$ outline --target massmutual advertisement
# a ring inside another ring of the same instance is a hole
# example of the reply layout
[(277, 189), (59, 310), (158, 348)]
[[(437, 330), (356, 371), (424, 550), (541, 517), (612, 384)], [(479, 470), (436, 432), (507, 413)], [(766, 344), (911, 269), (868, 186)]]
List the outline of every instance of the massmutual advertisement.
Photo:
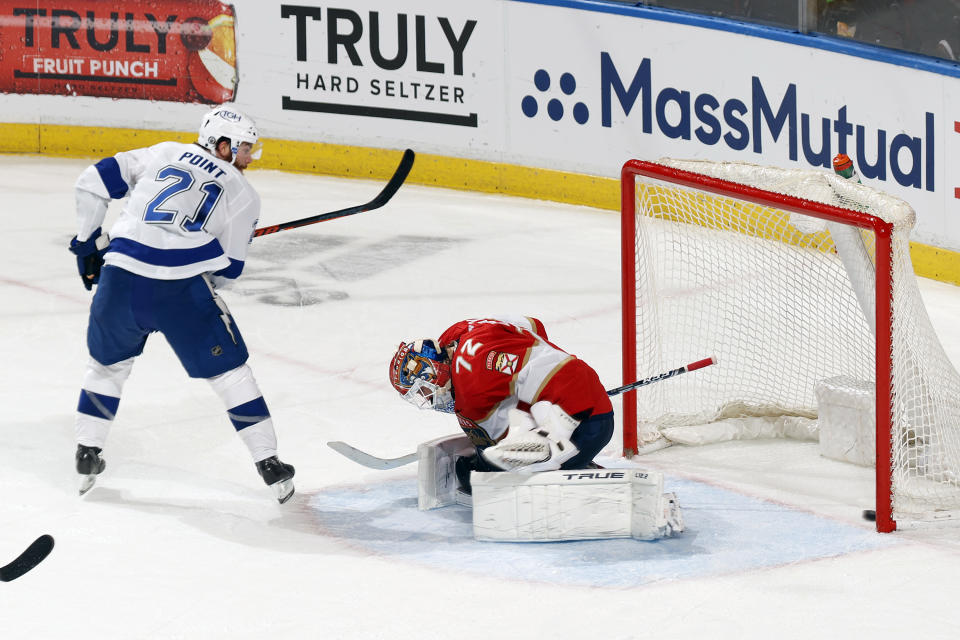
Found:
[[(517, 24), (535, 25), (547, 13), (565, 14), (571, 10), (518, 2), (512, 3), (510, 37), (505, 45), (518, 80), (509, 84), (506, 101), (513, 111), (511, 118), (525, 124), (512, 128), (508, 147), (522, 157), (568, 158), (567, 167), (611, 176), (629, 158), (656, 159), (663, 156), (743, 161), (769, 165), (830, 168), (832, 156), (842, 152), (852, 156), (861, 177), (909, 201), (920, 212), (921, 232), (929, 239), (945, 226), (944, 205), (960, 215), (960, 203), (952, 195), (960, 180), (944, 174), (945, 158), (957, 156), (955, 122), (943, 105), (955, 102), (957, 80), (896, 66), (843, 57), (825, 51), (763, 39), (749, 39), (720, 31), (594, 12), (580, 12), (580, 19), (552, 22), (551, 38), (537, 36), (537, 31), (516, 29)], [(880, 87), (898, 87), (894, 95), (881, 99)], [(578, 149), (575, 159), (564, 151), (572, 147)]]

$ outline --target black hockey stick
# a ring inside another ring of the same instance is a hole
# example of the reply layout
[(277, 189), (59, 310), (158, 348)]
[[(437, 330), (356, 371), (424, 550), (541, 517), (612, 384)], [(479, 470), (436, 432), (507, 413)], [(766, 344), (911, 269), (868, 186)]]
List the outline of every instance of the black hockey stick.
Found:
[(320, 214), (292, 221), (255, 229), (254, 237), (266, 235), (281, 231), (348, 216), (376, 209), (385, 205), (402, 185), (413, 166), (416, 154), (410, 149), (406, 149), (400, 162), (392, 177), (377, 196), (367, 203), (335, 211)]
[(54, 540), (52, 536), (44, 534), (31, 543), (26, 550), (10, 563), (0, 568), (0, 581), (7, 582), (17, 579), (32, 569), (49, 555), (54, 546)]
[(607, 391), (607, 396), (614, 396), (627, 391), (656, 382), (687, 372), (692, 371), (716, 364), (717, 360), (713, 357), (709, 357), (681, 367), (619, 387)]
[[(326, 442), (328, 446), (351, 460), (369, 468), (384, 470), (396, 468), (417, 460), (417, 453), (412, 453), (396, 458), (381, 458), (371, 455), (341, 441)], [(650, 377), (607, 391), (608, 396), (614, 396), (629, 390), (650, 384), (684, 373), (716, 364), (716, 360), (713, 356), (689, 364), (679, 368)]]

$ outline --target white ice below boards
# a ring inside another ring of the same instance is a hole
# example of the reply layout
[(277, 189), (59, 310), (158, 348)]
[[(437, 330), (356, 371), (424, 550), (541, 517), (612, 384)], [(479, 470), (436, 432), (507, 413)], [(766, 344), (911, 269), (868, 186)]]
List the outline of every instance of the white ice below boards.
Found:
[[(324, 444), (336, 439), (389, 458), (455, 430), (448, 416), (407, 409), (387, 381), (388, 358), (403, 337), (438, 332), (456, 320), (493, 312), (534, 314), (550, 325), (552, 337), (589, 361), (609, 389), (620, 384), (619, 219), (614, 213), (542, 202), (405, 185), (384, 209), (253, 240), (244, 277), (223, 296), (239, 317), (289, 461), (297, 467), (297, 494), (281, 506), (251, 469), (236, 435), (204, 384), (188, 381), (167, 345), (152, 338), (130, 376), (109, 445), (110, 468), (84, 498), (76, 497), (73, 430), (77, 380), (87, 360), (82, 338), (90, 303), (65, 244), (73, 233), (73, 181), (89, 160), (0, 155), (0, 181), (4, 210), (4, 270), (0, 280), (0, 399), (0, 566), (10, 561), (43, 532), (57, 538), (50, 556), (15, 582), (0, 584), (0, 638), (73, 638), (78, 624), (101, 640), (183, 637), (234, 640), (269, 637), (416, 640), (489, 638), (490, 626), (457, 623), (476, 612), (480, 596), (495, 604), (496, 624), (514, 637), (682, 639), (709, 635), (711, 640), (831, 638), (954, 638), (960, 622), (953, 600), (960, 563), (958, 531), (905, 531), (881, 536), (859, 514), (872, 504), (872, 470), (822, 457), (816, 443), (776, 441), (731, 442), (703, 447), (670, 446), (636, 462), (663, 475), (665, 491), (679, 495), (686, 528), (682, 535), (649, 543), (630, 539), (537, 544), (476, 542), (466, 506), (419, 511), (415, 466), (373, 471), (344, 458)], [(251, 170), (248, 175), (264, 199), (261, 226), (369, 200), (383, 183)], [(960, 294), (955, 286), (921, 280), (925, 302), (949, 355), (960, 363)], [(613, 445), (599, 462), (610, 468), (624, 462)]]

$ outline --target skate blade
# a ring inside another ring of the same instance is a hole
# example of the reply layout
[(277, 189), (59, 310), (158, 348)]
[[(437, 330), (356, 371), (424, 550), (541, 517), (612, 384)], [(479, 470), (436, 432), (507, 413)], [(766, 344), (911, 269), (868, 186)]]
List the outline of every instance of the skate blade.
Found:
[(81, 496), (88, 492), (95, 484), (97, 478), (97, 474), (90, 474), (88, 475), (81, 475), (79, 482), (79, 495)]
[(270, 487), (274, 492), (280, 504), (282, 504), (289, 500), (295, 492), (295, 488), (292, 479), (288, 479), (270, 485)]

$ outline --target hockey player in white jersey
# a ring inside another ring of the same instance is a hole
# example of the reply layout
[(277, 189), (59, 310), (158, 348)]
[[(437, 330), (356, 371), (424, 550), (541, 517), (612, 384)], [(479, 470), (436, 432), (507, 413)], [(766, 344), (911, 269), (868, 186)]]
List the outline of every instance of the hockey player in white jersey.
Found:
[[(251, 454), (258, 472), (283, 504), (293, 493), (294, 467), (278, 460), (276, 436), (271, 416), (248, 364), (247, 348), (229, 309), (215, 291), (218, 286), (240, 276), (260, 211), (260, 198), (242, 173), (257, 156), (258, 132), (253, 121), (231, 105), (221, 105), (202, 117), (197, 143), (166, 142), (109, 156), (84, 170), (76, 184), (78, 231), (69, 248), (76, 256), (82, 282), (88, 290), (97, 285), (90, 312), (87, 337), (90, 360), (83, 380), (76, 420), (76, 469), (81, 476), (80, 495), (89, 490), (106, 466), (101, 454), (118, 407), (124, 383), (150, 332), (162, 332), (190, 377), (207, 379), (224, 404), (229, 418)], [(101, 231), (110, 200), (130, 196), (108, 236)]]

